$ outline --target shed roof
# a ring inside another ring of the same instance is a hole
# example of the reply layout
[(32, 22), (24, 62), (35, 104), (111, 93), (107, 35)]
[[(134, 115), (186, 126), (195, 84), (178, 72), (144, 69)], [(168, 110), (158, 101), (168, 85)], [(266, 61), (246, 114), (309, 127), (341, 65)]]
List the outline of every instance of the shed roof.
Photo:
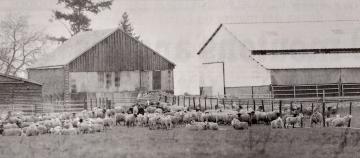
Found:
[(360, 53), (340, 53), (336, 54), (305, 54), (283, 55), (251, 55), (251, 57), (261, 65), (267, 69), (303, 69), (326, 68), (360, 68), (360, 63), (359, 61), (360, 57)]
[(28, 68), (37, 68), (53, 66), (59, 66), (68, 64), (70, 62), (85, 52), (93, 46), (104, 39), (117, 30), (115, 27), (114, 29), (110, 29), (102, 30), (91, 31), (81, 32), (69, 39), (61, 45), (58, 47), (52, 52), (48, 54), (47, 54), (41, 58), (33, 65)]
[(302, 22), (282, 22), (248, 23), (230, 23), (224, 24), (224, 28), (234, 35), (234, 36), (250, 50), (283, 50), (306, 49), (337, 49), (356, 48), (360, 48), (360, 21), (304, 21)]
[(3, 80), (5, 81), (0, 80), (0, 83), (14, 83), (13, 79), (14, 80), (17, 82), (27, 82), (39, 85), (43, 85), (42, 84), (32, 81), (22, 78), (14, 76), (7, 75), (2, 73), (0, 73), (0, 78), (2, 77), (10, 80)]

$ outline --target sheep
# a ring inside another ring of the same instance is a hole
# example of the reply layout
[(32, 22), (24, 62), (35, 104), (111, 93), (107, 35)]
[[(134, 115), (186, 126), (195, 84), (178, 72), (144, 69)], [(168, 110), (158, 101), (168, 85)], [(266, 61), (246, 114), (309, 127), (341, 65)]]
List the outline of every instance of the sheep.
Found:
[(157, 124), (160, 119), (160, 115), (159, 117), (156, 113), (155, 115), (150, 115), (149, 118), (148, 125), (149, 123), (149, 128), (150, 130), (155, 129), (157, 128)]
[(133, 109), (133, 114), (138, 114), (139, 110), (138, 112), (138, 106), (134, 106)]
[(114, 110), (116, 114), (117, 113), (125, 113), (126, 111), (124, 107), (120, 106), (116, 106)]
[(62, 135), (75, 135), (79, 134), (79, 133), (78, 129), (71, 126), (67, 129), (62, 129), (61, 132)]
[(288, 126), (292, 125), (293, 129), (295, 126), (295, 124), (300, 124), (303, 117), (303, 114), (301, 113), (296, 117), (287, 117), (285, 121), (286, 126), (284, 127), (288, 128)]
[(117, 113), (115, 116), (115, 121), (116, 119), (115, 123), (116, 121), (115, 125), (119, 125), (117, 124), (121, 125), (121, 121), (122, 123), (123, 121), (125, 126), (125, 114), (123, 113)]
[(319, 112), (317, 111), (313, 113), (310, 117), (310, 123), (312, 128), (313, 126), (314, 123), (315, 125), (321, 123), (323, 118), (323, 115)]
[(216, 123), (210, 122), (206, 122), (207, 128), (207, 129), (214, 130), (218, 130), (219, 129), (219, 125)]
[(50, 133), (56, 135), (61, 135), (62, 129), (60, 126), (56, 126), (56, 127), (50, 129)]
[(116, 112), (115, 109), (107, 109), (106, 112), (106, 116), (111, 117), (115, 116)]
[(134, 126), (135, 126), (135, 120), (137, 115), (135, 114), (128, 114), (126, 115), (125, 116), (125, 122), (127, 127)]
[(6, 129), (19, 128), (16, 124), (10, 123), (8, 123), (4, 125), (3, 128)]
[(284, 124), (283, 119), (279, 116), (278, 118), (272, 121), (271, 122), (271, 127), (274, 128), (284, 128)]
[(234, 118), (231, 123), (231, 125), (234, 129), (239, 130), (248, 129), (248, 123), (246, 122), (242, 122), (235, 118)]
[(21, 136), (23, 132), (22, 132), (21, 128), (10, 128), (8, 129), (4, 129), (2, 135), (5, 136)]
[(339, 117), (332, 120), (332, 123), (334, 127), (342, 127), (348, 124), (352, 117), (352, 115), (347, 115), (343, 117)]
[(332, 121), (336, 118), (340, 118), (340, 117), (339, 113), (338, 115), (335, 116), (337, 117), (333, 117), (327, 118), (325, 119), (325, 123), (327, 127), (332, 126)]
[(163, 110), (160, 108), (158, 108), (153, 112), (161, 114), (163, 113)]
[(164, 116), (160, 118), (162, 126), (167, 130), (172, 128), (173, 124), (172, 126), (171, 116), (169, 114), (168, 116)]
[(26, 132), (26, 136), (35, 136), (39, 135), (39, 131), (36, 124), (33, 124), (27, 128), (25, 134)]
[(150, 106), (146, 108), (145, 111), (145, 112), (150, 113), (154, 113), (155, 112), (157, 108), (155, 107)]
[(107, 116), (105, 116), (104, 120), (103, 118), (104, 126), (104, 127), (111, 128), (111, 125), (112, 127), (114, 123), (112, 118), (111, 118)]
[(81, 121), (78, 128), (79, 128), (81, 134), (82, 133), (90, 133), (90, 129), (91, 127), (89, 123), (90, 122), (85, 122), (81, 120)]
[(48, 133), (48, 129), (43, 125), (39, 124), (38, 126), (37, 124), (37, 128), (39, 132), (39, 134), (44, 134)]
[(189, 129), (190, 130), (206, 130), (207, 128), (207, 124), (204, 122), (197, 122), (193, 121), (189, 124), (186, 124), (185, 128)]

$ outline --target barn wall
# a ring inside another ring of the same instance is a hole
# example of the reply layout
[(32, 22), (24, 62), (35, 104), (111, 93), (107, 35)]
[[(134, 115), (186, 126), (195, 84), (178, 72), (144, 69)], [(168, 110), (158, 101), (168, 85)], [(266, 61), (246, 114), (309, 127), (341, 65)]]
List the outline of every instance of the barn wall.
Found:
[(341, 69), (341, 82), (344, 83), (360, 83), (360, 69), (358, 68), (350, 68), (348, 69)]
[(222, 64), (204, 64), (202, 63), (217, 62), (225, 62), (225, 81), (226, 87), (256, 86), (261, 85), (266, 85), (270, 84), (270, 74), (268, 70), (267, 70), (257, 63), (251, 58), (248, 56), (252, 53), (228, 31), (223, 26), (219, 31), (208, 44), (200, 54), (201, 65), (200, 80), (200, 87), (213, 87), (212, 90), (213, 95), (223, 94), (223, 81), (222, 77), (223, 75)]
[(27, 82), (21, 82), (19, 83), (0, 83), (0, 104), (26, 104), (30, 105), (39, 104), (42, 100), (42, 86), (40, 85), (35, 84)]
[[(70, 80), (69, 88), (71, 93), (88, 92), (88, 93), (97, 92), (104, 92), (102, 93), (113, 92), (134, 91), (140, 87), (140, 71), (120, 71), (119, 74), (120, 81), (118, 86), (115, 85), (115, 78), (117, 73), (113, 72), (70, 72)], [(153, 80), (152, 71), (141, 71), (141, 87), (142, 87), (148, 90), (153, 90)], [(169, 76), (169, 71), (165, 70), (166, 71), (161, 71), (162, 76), (161, 80), (161, 84), (162, 90), (173, 90), (172, 72), (171, 70)], [(110, 77), (107, 81), (107, 75)], [(110, 81), (108, 85), (107, 84), (108, 81)]]
[(315, 84), (336, 83), (340, 83), (341, 72), (340, 69), (290, 69), (288, 70), (271, 70), (271, 81), (273, 85), (294, 85), (311, 84)]
[(62, 100), (64, 95), (64, 86), (65, 88), (64, 81), (64, 77), (65, 79), (64, 73), (64, 69), (62, 68), (55, 68), (53, 69), (28, 69), (28, 77), (29, 79), (34, 81), (43, 85), (42, 90), (42, 94), (44, 97), (48, 97), (57, 98)]
[(173, 69), (174, 65), (170, 63), (151, 49), (140, 43), (126, 34), (119, 30), (114, 33), (96, 45), (76, 59), (69, 64), (70, 72), (117, 72), (122, 71), (145, 70), (162, 70)]
[(232, 97), (245, 98), (260, 98), (269, 97), (271, 93), (270, 92), (270, 86), (268, 85), (264, 85), (266, 86), (253, 86), (235, 87), (227, 87), (226, 89), (227, 95), (234, 96)]

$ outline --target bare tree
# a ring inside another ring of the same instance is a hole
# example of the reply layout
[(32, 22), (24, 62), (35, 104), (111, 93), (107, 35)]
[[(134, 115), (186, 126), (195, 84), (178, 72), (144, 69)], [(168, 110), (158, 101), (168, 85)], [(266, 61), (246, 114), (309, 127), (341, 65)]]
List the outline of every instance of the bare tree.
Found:
[(32, 28), (30, 28), (28, 21), (28, 17), (24, 16), (10, 14), (4, 20), (0, 21), (0, 72), (10, 75), (18, 75), (18, 73), (24, 71), (26, 67), (34, 62), (38, 54), (40, 54), (45, 43), (45, 39), (41, 31), (36, 31)]

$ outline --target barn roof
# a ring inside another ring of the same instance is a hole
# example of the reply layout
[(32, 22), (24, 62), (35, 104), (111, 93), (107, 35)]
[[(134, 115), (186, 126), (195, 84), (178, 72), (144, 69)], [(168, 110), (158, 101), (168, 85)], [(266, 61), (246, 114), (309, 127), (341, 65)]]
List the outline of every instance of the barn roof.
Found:
[(221, 29), (225, 29), (235, 37), (240, 43), (244, 44), (247, 49), (252, 50), (285, 50), (328, 49), (337, 49), (360, 48), (360, 21), (343, 21), (317, 21), (271, 22), (261, 22), (239, 23), (228, 23), (220, 24), (219, 26), (197, 53), (199, 55), (202, 51), (217, 33)]
[(335, 54), (305, 54), (283, 55), (251, 55), (251, 57), (259, 64), (268, 69), (302, 69), (325, 68), (360, 68), (360, 63), (359, 61), (360, 57), (360, 53), (339, 53)]
[(303, 22), (279, 22), (257, 23), (232, 23), (224, 24), (225, 28), (250, 50), (283, 50), (306, 49), (333, 49), (356, 48), (360, 48), (360, 21), (305, 21)]
[(54, 66), (60, 66), (68, 64), (70, 62), (85, 52), (93, 46), (107, 37), (115, 31), (118, 29), (107, 29), (105, 30), (101, 30), (91, 31), (81, 32), (69, 39), (61, 45), (58, 47), (52, 52), (48, 54), (47, 54), (38, 60), (39, 61), (30, 67), (31, 68), (36, 68)]
[(20, 83), (27, 82), (39, 85), (43, 85), (42, 84), (32, 81), (22, 78), (14, 76), (6, 75), (7, 74), (0, 73), (0, 83)]
[[(29, 69), (36, 68), (36, 69), (43, 68), (47, 68), (60, 67), (64, 65), (68, 64), (81, 55), (106, 38), (112, 34), (116, 31), (120, 29), (117, 28), (113, 28), (115, 29), (111, 29), (91, 31), (81, 32), (69, 39), (57, 48), (52, 52), (43, 56), (43, 57), (38, 60), (38, 62), (33, 65), (29, 67)], [(164, 57), (155, 51), (153, 51), (157, 54), (173, 65), (175, 65), (175, 64)], [(149, 49), (152, 49), (147, 46), (145, 46)]]

